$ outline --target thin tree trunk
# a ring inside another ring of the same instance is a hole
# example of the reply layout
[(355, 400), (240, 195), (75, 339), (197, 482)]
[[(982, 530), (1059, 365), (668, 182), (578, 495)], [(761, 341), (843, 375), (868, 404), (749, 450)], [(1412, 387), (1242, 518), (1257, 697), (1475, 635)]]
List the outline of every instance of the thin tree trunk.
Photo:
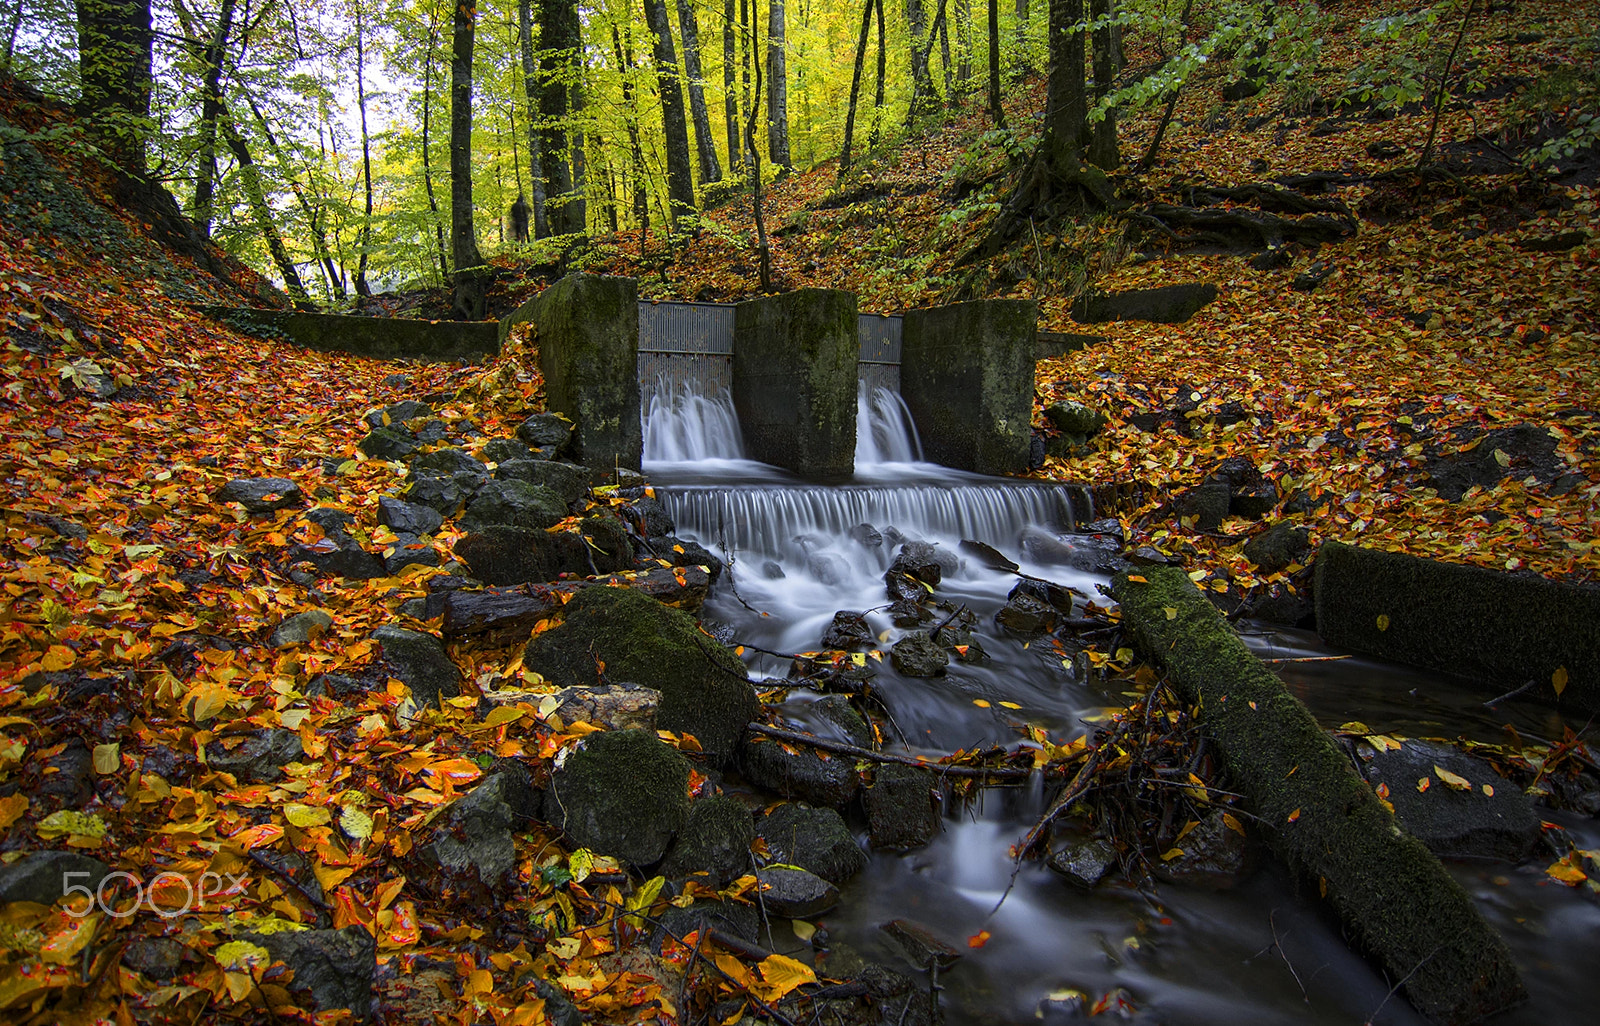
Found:
[(450, 143), (452, 251), (455, 269), (452, 292), (452, 309), (460, 319), (483, 320), (487, 310), (486, 283), (481, 275), (483, 262), (475, 234), (472, 173), (472, 103), (476, 8), (467, 3), (458, 3), (453, 18), (451, 81), (451, 136)]
[(990, 113), (997, 128), (1005, 128), (1005, 120), (1002, 102), (1000, 80), (1001, 57), (1000, 48), (1000, 30), (998, 12), (998, 0), (988, 0), (987, 9), (988, 24), (987, 28), (989, 53), (988, 70), (988, 104)]
[(769, 27), (767, 71), (769, 119), (768, 139), (770, 160), (781, 169), (787, 169), (792, 164), (789, 139), (787, 82), (785, 0), (769, 0)]
[(573, 187), (566, 209), (566, 226), (569, 233), (587, 233), (587, 153), (582, 118), (585, 101), (581, 82), (575, 82), (569, 89), (568, 103), (572, 122), (568, 131)]
[(1417, 166), (1419, 170), (1425, 167), (1431, 162), (1438, 131), (1444, 100), (1448, 86), (1448, 77), (1468, 29), (1477, 0), (1468, 0), (1455, 41), (1442, 70), (1438, 89), (1435, 95), (1433, 114), (1430, 124), (1429, 132)]
[(665, 0), (644, 0), (647, 20), (653, 34), (653, 53), (662, 111), (667, 171), (669, 210), (674, 228), (678, 218), (695, 210), (694, 187), (683, 96)]
[(973, 23), (972, 0), (958, 0), (956, 18), (958, 29), (957, 82), (958, 90), (963, 96), (972, 90)]
[(369, 133), (364, 85), (364, 23), (361, 4), (359, 0), (355, 3), (357, 59), (356, 73), (362, 142), (362, 153), (365, 194), (365, 212), (358, 239), (359, 253), (357, 274), (355, 280), (355, 290), (359, 296), (368, 297), (372, 294), (366, 275), (368, 265), (371, 236), (371, 221), (374, 207)]
[(886, 59), (885, 22), (883, 0), (874, 0), (875, 16), (877, 28), (877, 46), (876, 83), (872, 126), (868, 142), (868, 149), (876, 149), (880, 141), (886, 103)]
[(722, 171), (710, 125), (704, 94), (704, 84), (697, 19), (690, 0), (676, 0), (683, 46), (683, 67), (687, 81), (691, 114), (693, 123), (702, 185), (722, 180)]
[(539, 133), (537, 125), (540, 114), (538, 67), (532, 40), (532, 0), (518, 0), (519, 41), (529, 129), (528, 133), (530, 190), (532, 198), (533, 235), (535, 239), (547, 238), (551, 233), (547, 217), (545, 183)]
[(735, 0), (724, 0), (723, 47), (724, 71), (724, 101), (729, 169), (731, 174), (742, 163), (737, 86), (736, 9)]
[(752, 0), (739, 0), (742, 82), (742, 109), (748, 111), (752, 105), (751, 79), (752, 49), (752, 38), (750, 14)]
[(422, 135), (421, 139), (423, 175), (425, 188), (435, 232), (441, 278), (442, 282), (449, 283), (450, 271), (443, 226), (434, 189), (430, 158), (431, 78), (437, 39), (437, 27), (430, 24), (425, 64)]
[(95, 118), (94, 130), (102, 148), (113, 162), (132, 177), (143, 178), (146, 171), (146, 129), (152, 92), (153, 35), (150, 0), (76, 0), (80, 87), (80, 111)]
[(246, 194), (251, 206), (259, 230), (278, 269), (284, 280), (286, 289), (298, 303), (310, 303), (309, 296), (285, 247), (268, 205), (260, 175), (247, 146), (235, 127), (224, 117), (220, 122), (223, 133), (238, 163)]
[[(759, 152), (755, 140), (755, 129), (759, 118), (761, 83), (761, 63), (755, 60), (755, 70), (754, 101), (750, 107), (746, 127), (747, 152), (749, 156), (752, 187), (753, 211), (757, 232), (757, 247), (759, 280), (762, 292), (770, 292), (772, 288), (772, 271), (770, 245), (765, 226), (763, 208), (763, 188)], [(756, 51), (758, 41), (757, 26), (752, 22), (751, 50)]]
[[(1094, 98), (1097, 104), (1111, 91), (1116, 71), (1116, 60), (1113, 30), (1108, 23), (1093, 31), (1093, 48)], [(1103, 119), (1093, 126), (1089, 155), (1090, 162), (1108, 172), (1120, 166), (1121, 160), (1117, 134), (1116, 112), (1114, 108), (1106, 111)], [(1091, 19), (1098, 22), (1115, 14), (1115, 0), (1091, 0)]]
[(253, 95), (246, 92), (245, 97), (256, 123), (284, 178), (289, 184), (308, 222), (314, 245), (315, 253), (327, 282), (330, 296), (344, 297), (344, 284), (330, 255), (321, 209), (312, 205), (298, 179), (294, 176), (288, 157), (279, 146), (268, 121)]
[[(209, 238), (214, 214), (214, 200), (217, 175), (217, 155), (216, 148), (217, 122), (222, 104), (222, 77), (224, 57), (235, 7), (235, 0), (222, 0), (215, 29), (205, 49), (203, 57), (204, 77), (199, 150), (197, 156), (197, 173), (193, 208), (195, 225), (202, 237)], [(19, 0), (17, 8), (20, 17), (21, 5)]]
[(851, 166), (853, 138), (860, 83), (862, 77), (866, 51), (870, 35), (872, 16), (876, 0), (866, 0), (864, 5), (861, 29), (855, 56), (853, 75), (844, 133), (844, 138), (838, 171), (838, 177), (841, 181)]
[(0, 73), (11, 74), (12, 70), (16, 42), (20, 29), (23, 11), (23, 0), (15, 0), (3, 58), (0, 62)]
[(927, 16), (922, 0), (904, 0), (910, 43), (909, 61), (912, 84), (912, 97), (907, 112), (906, 124), (909, 128), (919, 118), (937, 106), (937, 101), (932, 97), (933, 89), (926, 55), (928, 51), (922, 44), (928, 29)]
[(583, 231), (583, 211), (574, 207), (576, 198), (572, 172), (569, 134), (572, 111), (570, 92), (581, 74), (582, 34), (575, 0), (539, 0), (541, 33), (537, 84), (541, 130), (540, 136), (541, 166), (546, 178), (547, 221), (551, 232), (557, 236)]
[(944, 80), (946, 103), (954, 94), (954, 84), (952, 58), (947, 19), (944, 17), (943, 4), (941, 4), (940, 16), (936, 21), (936, 30), (938, 35), (941, 57), (942, 72)]
[(641, 257), (643, 254), (643, 241), (649, 230), (649, 208), (639, 127), (633, 75), (635, 68), (631, 47), (625, 50), (617, 25), (613, 22), (611, 26), (612, 39), (622, 81), (623, 112), (630, 145), (632, 200), (633, 213), (641, 229)]

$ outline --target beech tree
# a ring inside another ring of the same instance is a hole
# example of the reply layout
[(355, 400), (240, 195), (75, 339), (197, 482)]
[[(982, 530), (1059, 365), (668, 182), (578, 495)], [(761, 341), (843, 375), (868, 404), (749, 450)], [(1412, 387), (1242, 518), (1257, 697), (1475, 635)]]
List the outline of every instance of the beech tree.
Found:
[(669, 212), (674, 224), (679, 217), (695, 211), (695, 197), (681, 80), (665, 0), (644, 0), (647, 19), (653, 35), (653, 52), (661, 103), (666, 153)]
[(153, 37), (150, 0), (75, 0), (81, 94), (80, 111), (90, 118), (99, 146), (115, 164), (131, 176), (142, 177), (146, 171), (146, 139), (152, 91), (152, 63)]
[(782, 170), (787, 168), (792, 164), (788, 126), (788, 94), (786, 45), (785, 0), (769, 0), (768, 55), (766, 71), (768, 94), (769, 119), (768, 123), (769, 159)]
[(452, 255), (455, 269), (452, 285), (452, 309), (458, 318), (471, 320), (482, 320), (487, 314), (487, 290), (474, 222), (472, 169), (473, 65), (477, 11), (473, 0), (456, 0), (453, 19), (451, 77), (451, 133), (450, 142)]
[(722, 171), (711, 129), (705, 97), (698, 26), (691, 0), (676, 0), (683, 46), (683, 68), (687, 83), (702, 184), (722, 181)]

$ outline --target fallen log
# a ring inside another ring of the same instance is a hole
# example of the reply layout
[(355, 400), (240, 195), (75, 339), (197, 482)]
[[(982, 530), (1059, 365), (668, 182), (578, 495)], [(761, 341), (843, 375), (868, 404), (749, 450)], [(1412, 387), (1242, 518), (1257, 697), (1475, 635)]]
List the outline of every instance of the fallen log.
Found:
[(478, 589), (463, 589), (451, 592), (445, 600), (442, 631), (448, 641), (476, 635), (499, 639), (526, 634), (540, 619), (560, 607), (571, 595), (584, 588), (600, 586), (619, 586), (638, 590), (666, 604), (694, 615), (703, 603), (711, 581), (707, 569), (697, 567), (663, 567), (644, 571), (614, 574), (590, 579), (546, 584), (535, 583)]
[(1152, 203), (1143, 208), (1128, 211), (1123, 216), (1183, 244), (1211, 243), (1249, 249), (1269, 249), (1292, 242), (1309, 243), (1335, 242), (1357, 234), (1357, 225), (1354, 221), (1323, 214), (1294, 218), (1243, 208), (1219, 209), (1190, 207), (1164, 203)]
[(1279, 856), (1322, 894), (1344, 924), (1354, 946), (1376, 962), (1421, 1013), (1436, 1023), (1471, 1023), (1522, 1002), (1527, 995), (1508, 947), (1423, 843), (1407, 835), (1306, 709), (1244, 645), (1184, 572), (1173, 568), (1145, 568), (1115, 576), (1111, 594), (1121, 603), (1122, 623), (1143, 652), (1160, 665), (1183, 700), (1198, 706), (1200, 722), (1234, 782), (1268, 829), (1268, 841)]

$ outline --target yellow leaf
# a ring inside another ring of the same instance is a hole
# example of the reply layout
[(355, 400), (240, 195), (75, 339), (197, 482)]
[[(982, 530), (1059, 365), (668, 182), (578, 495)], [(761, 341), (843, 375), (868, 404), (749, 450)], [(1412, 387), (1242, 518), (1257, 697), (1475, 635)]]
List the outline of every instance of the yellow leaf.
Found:
[(1005, 708), (1013, 710), (1019, 710), (1022, 708), (1019, 704), (1008, 701), (1002, 701), (998, 704)]
[(1574, 855), (1570, 853), (1566, 857), (1547, 868), (1546, 874), (1553, 878), (1574, 887), (1587, 879), (1587, 874), (1574, 864)]
[(1185, 854), (1184, 848), (1174, 847), (1161, 854), (1162, 861), (1170, 861)]
[(105, 776), (116, 772), (120, 766), (120, 760), (119, 755), (120, 747), (119, 743), (114, 743), (96, 745), (93, 751), (93, 765), (95, 772)]
[(47, 816), (38, 824), (37, 831), (42, 838), (53, 839), (66, 836), (70, 845), (76, 847), (92, 847), (98, 845), (104, 838), (107, 829), (105, 824), (98, 816), (70, 810), (61, 810)]
[(1297, 821), (1301, 814), (1301, 809), (1297, 807), (1287, 818), (1288, 822), (1293, 823)]
[(582, 938), (574, 937), (563, 937), (547, 944), (546, 949), (560, 959), (569, 960), (577, 956), (582, 946)]
[(226, 971), (223, 975), (226, 988), (230, 998), (235, 1002), (243, 1002), (256, 987), (252, 974), (232, 971)]
[(1175, 607), (1163, 607), (1166, 619), (1172, 620), (1176, 618), (1179, 610)]
[(1416, 789), (1420, 793), (1425, 793), (1429, 788), (1431, 784), (1431, 778), (1425, 776), (1418, 780)]
[(1464, 791), (1472, 791), (1472, 785), (1466, 778), (1445, 769), (1435, 764), (1433, 768), (1434, 772), (1442, 782), (1454, 789)]
[(585, 849), (579, 849), (570, 854), (568, 868), (575, 882), (582, 883), (593, 872), (594, 860), (592, 853)]
[(797, 938), (803, 941), (809, 942), (814, 935), (816, 930), (816, 926), (803, 920), (792, 920), (790, 925)]
[(297, 803), (290, 803), (285, 806), (284, 811), (285, 817), (291, 825), (301, 828), (308, 828), (314, 826), (325, 825), (331, 822), (331, 812), (324, 806), (315, 807)]
[(1148, 583), (1147, 578), (1141, 575), (1130, 574), (1127, 579), (1129, 582)]
[(1240, 821), (1230, 813), (1224, 813), (1222, 817), (1224, 823), (1226, 827), (1243, 836), (1245, 832)]
[(866, 657), (864, 653), (856, 652), (851, 655), (852, 663), (857, 667), (864, 667), (866, 662)]
[(365, 840), (371, 837), (374, 826), (371, 816), (353, 805), (346, 805), (341, 808), (340, 823), (340, 828), (348, 837), (358, 840)]
[(1381, 631), (1386, 631), (1390, 624), (1390, 617), (1386, 614), (1380, 614), (1376, 619), (1377, 628)]
[(1556, 669), (1552, 675), (1552, 685), (1555, 692), (1558, 697), (1561, 695), (1568, 683), (1569, 675), (1565, 666), (1561, 666)]
[(243, 940), (226, 943), (215, 950), (213, 958), (226, 969), (244, 969), (268, 966), (271, 962), (271, 955), (266, 948)]
[(779, 954), (771, 954), (758, 965), (764, 986), (759, 988), (760, 995), (768, 1002), (776, 1001), (802, 985), (816, 982), (815, 972), (808, 966), (792, 958)]
[(26, 811), (30, 804), (29, 798), (23, 795), (14, 795), (0, 798), (0, 830), (5, 830), (14, 824)]
[(48, 964), (63, 965), (71, 964), (95, 936), (101, 918), (101, 914), (95, 913), (79, 918), (67, 917), (60, 931), (52, 935), (39, 949), (39, 958)]
[[(665, 881), (664, 876), (657, 876), (650, 879), (628, 898), (625, 907), (631, 912), (647, 912), (659, 896)], [(627, 920), (633, 925), (644, 928), (644, 920), (638, 915), (628, 915)]]
[(990, 708), (992, 704), (988, 701), (983, 699), (974, 699), (973, 704), (981, 708)]
[(68, 669), (76, 663), (76, 653), (69, 647), (62, 645), (52, 645), (42, 658), (41, 664), (46, 671), (53, 672)]

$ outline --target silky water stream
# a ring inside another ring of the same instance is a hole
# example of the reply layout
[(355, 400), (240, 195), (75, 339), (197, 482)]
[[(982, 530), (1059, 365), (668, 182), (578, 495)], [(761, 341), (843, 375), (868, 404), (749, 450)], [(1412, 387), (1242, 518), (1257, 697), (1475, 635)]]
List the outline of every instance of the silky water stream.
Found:
[[(981, 477), (922, 462), (911, 419), (894, 391), (861, 386), (855, 480), (835, 487), (806, 484), (777, 469), (744, 459), (730, 399), (659, 387), (647, 410), (645, 469), (684, 537), (692, 538), (732, 564), (702, 613), (747, 645), (778, 652), (815, 651), (836, 610), (865, 610), (884, 656), (871, 685), (914, 755), (1022, 741), (1021, 724), (1043, 726), (1058, 742), (1081, 734), (1129, 697), (1081, 679), (1046, 638), (1025, 645), (992, 622), (1017, 580), (960, 552), (963, 538), (990, 544), (1021, 564), (1022, 570), (1108, 603), (1097, 589), (1106, 579), (1060, 565), (1085, 501), (1066, 486)], [(942, 835), (909, 854), (873, 852), (868, 869), (842, 888), (842, 905), (821, 918), (831, 936), (871, 958), (909, 970), (879, 925), (896, 918), (916, 919), (964, 953), (959, 966), (939, 976), (946, 1023), (1067, 1022), (1050, 996), (1077, 990), (1091, 1002), (1122, 987), (1141, 1023), (1191, 1024), (1424, 1022), (1380, 974), (1346, 947), (1339, 928), (1271, 859), (1237, 888), (1221, 892), (1167, 885), (1144, 891), (1110, 878), (1092, 892), (1078, 890), (1035, 861), (1017, 868), (1008, 853), (1052, 797), (1035, 786), (987, 789), (974, 803), (947, 809)], [(1599, 1005), (1600, 908), (1583, 888), (1567, 888), (1544, 876), (1542, 853), (1526, 864), (1452, 862), (1449, 867), (1513, 948), (1533, 998), (1496, 1023), (1593, 1023)], [(1481, 694), (1456, 682), (1369, 660), (1279, 663), (1286, 682), (1327, 727), (1354, 720), (1405, 736), (1502, 740), (1506, 722), (1535, 737), (1561, 737), (1562, 721), (1548, 709), (1513, 703), (1488, 711)], [(946, 560), (937, 598), (973, 610), (987, 663), (952, 663), (945, 677), (908, 679), (894, 671), (886, 652), (903, 632), (890, 623), (883, 577), (901, 537), (936, 543)], [(1245, 635), (1259, 655), (1281, 658), (1333, 654), (1311, 633), (1261, 629)], [(1600, 847), (1600, 823), (1544, 810), (1586, 848)], [(783, 677), (787, 661), (747, 650), (752, 677)], [(804, 706), (818, 695), (796, 690), (787, 701), (785, 717), (806, 723)], [(772, 939), (779, 951), (803, 951), (807, 946), (779, 925)], [(964, 942), (983, 929), (991, 938), (979, 949)]]

